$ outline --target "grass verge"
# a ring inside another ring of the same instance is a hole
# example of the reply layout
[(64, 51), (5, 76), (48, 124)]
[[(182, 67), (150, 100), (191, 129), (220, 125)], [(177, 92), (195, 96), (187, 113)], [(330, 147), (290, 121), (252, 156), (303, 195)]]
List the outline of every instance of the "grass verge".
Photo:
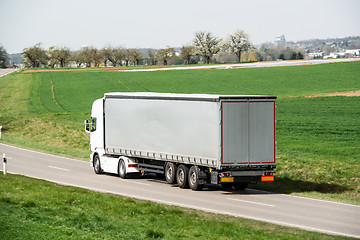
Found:
[(337, 239), (344, 239), (344, 237), (334, 236), (297, 229), (261, 222), (221, 215), (217, 215), (194, 210), (180, 208), (106, 194), (102, 194), (82, 189), (64, 186), (16, 175), (0, 175), (0, 230), (2, 239), (103, 239), (221, 239)]

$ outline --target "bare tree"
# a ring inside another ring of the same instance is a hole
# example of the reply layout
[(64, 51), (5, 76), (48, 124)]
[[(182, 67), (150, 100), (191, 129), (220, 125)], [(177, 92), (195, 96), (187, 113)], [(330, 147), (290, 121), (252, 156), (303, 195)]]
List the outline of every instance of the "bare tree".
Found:
[(168, 64), (168, 60), (169, 60), (173, 57), (175, 53), (175, 49), (171, 47), (166, 47), (168, 48), (162, 49), (157, 50), (156, 54), (156, 58), (160, 61), (163, 61), (163, 64), (166, 65)]
[(151, 65), (156, 65), (156, 61), (155, 50), (153, 49), (148, 49), (148, 59)]
[(70, 50), (70, 49), (66, 47), (58, 48), (53, 46), (49, 48), (48, 48), (46, 52), (49, 59), (49, 66), (50, 64), (53, 68), (55, 64), (59, 64), (60, 67), (63, 68), (65, 67), (69, 60), (71, 55)]
[(86, 63), (84, 56), (84, 55), (80, 49), (79, 51), (73, 52), (71, 55), (70, 59), (76, 63), (77, 67), (81, 67), (81, 64)]
[(105, 67), (107, 66), (107, 62), (109, 59), (110, 58), (111, 58), (112, 47), (110, 46), (111, 45), (107, 46), (101, 49), (100, 52), (102, 58), (102, 62), (103, 62)]
[(90, 47), (86, 46), (84, 47), (82, 47), (79, 52), (79, 59), (81, 59), (83, 63), (87, 64), (86, 65), (86, 67), (91, 67), (91, 63), (93, 62), (92, 53), (92, 51)]
[(130, 62), (131, 61), (133, 62), (135, 66), (139, 65), (140, 61), (144, 60), (143, 59), (143, 54), (138, 50), (140, 49), (130, 49), (129, 53), (130, 57), (129, 55)]
[(241, 60), (241, 56), (243, 52), (246, 52), (253, 48), (251, 43), (250, 43), (248, 35), (242, 30), (237, 30), (232, 34), (230, 34), (227, 38), (225, 42), (224, 47), (227, 51), (234, 53), (237, 57), (238, 62), (242, 61)]
[(45, 50), (43, 50), (40, 46), (42, 45), (39, 43), (29, 48), (26, 48), (24, 49), (22, 54), (24, 58), (24, 61), (25, 65), (33, 68), (40, 67), (41, 64), (46, 64), (47, 58)]
[(195, 54), (195, 48), (194, 46), (186, 45), (188, 46), (183, 46), (180, 50), (180, 56), (183, 60), (184, 58), (184, 64), (189, 64), (191, 56), (194, 56)]
[(125, 49), (124, 52), (124, 56), (125, 66), (128, 66), (130, 61), (131, 61), (131, 55), (130, 51), (131, 53), (130, 49)]
[(205, 57), (207, 65), (208, 64), (209, 64), (213, 55), (214, 54), (218, 53), (221, 49), (221, 39), (218, 38), (212, 35), (210, 32), (200, 31), (195, 34), (195, 38), (193, 40), (195, 47), (195, 51), (196, 55), (200, 55)]
[(110, 57), (108, 59), (112, 64), (114, 67), (118, 65), (119, 63), (120, 65), (123, 58), (124, 60), (124, 49), (120, 47), (116, 47), (118, 48), (113, 48), (111, 52)]

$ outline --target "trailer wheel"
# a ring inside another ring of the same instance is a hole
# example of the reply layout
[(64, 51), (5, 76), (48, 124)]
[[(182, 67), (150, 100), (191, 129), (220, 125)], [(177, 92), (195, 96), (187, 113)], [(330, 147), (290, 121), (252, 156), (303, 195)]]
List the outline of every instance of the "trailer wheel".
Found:
[(181, 164), (178, 168), (177, 171), (176, 177), (178, 186), (181, 188), (188, 188), (189, 184), (188, 183), (188, 177), (189, 171), (187, 166)]
[(173, 163), (171, 162), (167, 162), (165, 168), (165, 176), (167, 183), (172, 184), (174, 184), (176, 181), (177, 166)]
[(238, 182), (240, 183), (235, 183), (234, 186), (235, 190), (243, 190), (247, 187), (248, 183), (246, 182)]
[(118, 174), (121, 178), (125, 179), (127, 176), (126, 170), (126, 166), (124, 160), (122, 159), (120, 159), (118, 166)]
[(189, 174), (188, 178), (190, 188), (195, 191), (200, 190), (202, 189), (203, 185), (200, 185), (199, 182), (199, 171), (196, 166), (192, 166), (189, 171)]
[(102, 173), (101, 165), (100, 163), (100, 159), (98, 154), (95, 154), (94, 156), (93, 163), (94, 171), (97, 175), (98, 174)]

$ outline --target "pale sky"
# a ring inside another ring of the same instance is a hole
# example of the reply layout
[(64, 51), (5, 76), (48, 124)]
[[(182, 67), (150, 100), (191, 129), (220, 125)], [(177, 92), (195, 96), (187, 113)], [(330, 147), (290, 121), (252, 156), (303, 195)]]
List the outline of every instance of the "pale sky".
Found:
[(101, 48), (109, 44), (113, 46), (120, 46), (128, 48), (152, 48), (179, 47), (192, 42), (195, 32), (203, 30), (212, 32), (215, 36), (223, 38), (238, 29), (242, 29), (250, 35), (251, 41), (255, 44), (266, 42), (273, 42), (276, 37), (284, 34), (287, 41), (296, 41), (310, 39), (355, 36), (360, 36), (360, 0), (191, 0), (172, 1), (168, 0), (58, 0), (0, 0), (0, 44), (10, 53), (19, 53), (25, 48), (41, 42), (44, 49), (53, 46), (66, 46), (73, 50), (77, 50), (86, 45)]

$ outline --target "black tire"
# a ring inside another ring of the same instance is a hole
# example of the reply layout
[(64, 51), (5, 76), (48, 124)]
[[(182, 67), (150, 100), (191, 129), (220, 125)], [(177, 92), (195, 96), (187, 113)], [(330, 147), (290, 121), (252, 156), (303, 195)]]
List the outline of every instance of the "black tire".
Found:
[(176, 178), (177, 182), (177, 185), (181, 188), (187, 188), (189, 187), (188, 180), (189, 168), (184, 165), (180, 165), (177, 170)]
[(203, 186), (199, 184), (199, 170), (196, 166), (192, 166), (189, 171), (188, 178), (189, 185), (190, 189), (191, 189), (195, 191), (201, 190)]
[(175, 184), (176, 182), (177, 167), (174, 163), (170, 162), (167, 162), (165, 166), (165, 176), (167, 183), (171, 184)]
[(198, 191), (202, 189), (203, 187), (204, 186), (200, 184), (200, 180), (199, 179), (200, 175), (199, 170), (196, 166), (192, 166), (189, 171), (189, 185), (192, 191)]
[(123, 178), (123, 179), (127, 178), (126, 168), (125, 161), (122, 159), (120, 159), (118, 165), (118, 173), (119, 177)]
[(235, 183), (234, 186), (235, 190), (245, 190), (248, 185), (248, 183), (246, 182), (238, 182), (240, 183)]
[(95, 154), (94, 157), (93, 162), (94, 172), (97, 174), (101, 174), (102, 172), (100, 161), (100, 159), (98, 154)]

